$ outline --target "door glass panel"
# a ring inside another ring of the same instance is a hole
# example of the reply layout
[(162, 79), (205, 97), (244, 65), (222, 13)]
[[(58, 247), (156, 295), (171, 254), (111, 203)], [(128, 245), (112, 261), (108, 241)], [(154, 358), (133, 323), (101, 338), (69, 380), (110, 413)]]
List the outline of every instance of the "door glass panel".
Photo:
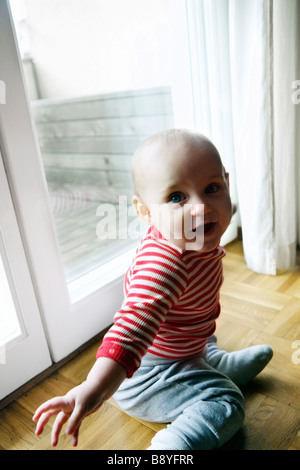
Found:
[(25, 78), (30, 99), (47, 182), (50, 201), (65, 272), (68, 283), (73, 282), (136, 245), (138, 239), (145, 227), (139, 224), (131, 207), (133, 190), (131, 184), (131, 158), (139, 143), (151, 134), (173, 126), (173, 117), (169, 60), (172, 49), (170, 14), (171, 0), (76, 0), (68, 1), (10, 0), (22, 59)]

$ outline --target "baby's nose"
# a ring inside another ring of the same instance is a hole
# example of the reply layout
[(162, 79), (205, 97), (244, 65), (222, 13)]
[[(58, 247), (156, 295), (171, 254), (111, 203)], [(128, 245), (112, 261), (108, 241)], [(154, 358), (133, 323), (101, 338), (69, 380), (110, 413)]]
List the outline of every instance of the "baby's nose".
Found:
[(197, 203), (191, 204), (191, 207), (190, 212), (192, 216), (204, 216), (205, 212), (206, 212), (206, 208), (204, 204), (199, 202)]

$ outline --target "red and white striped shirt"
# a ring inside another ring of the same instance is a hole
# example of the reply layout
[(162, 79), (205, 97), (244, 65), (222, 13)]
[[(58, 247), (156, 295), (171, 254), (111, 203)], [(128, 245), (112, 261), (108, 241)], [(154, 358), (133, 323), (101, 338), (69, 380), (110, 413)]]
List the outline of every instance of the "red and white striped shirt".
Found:
[(125, 277), (125, 298), (121, 308), (114, 317), (114, 324), (106, 334), (100, 347), (97, 352), (97, 358), (101, 356), (109, 357), (124, 365), (127, 370), (127, 377), (131, 377), (140, 364), (143, 355), (147, 352), (163, 358), (180, 359), (197, 355), (203, 351), (208, 337), (212, 335), (215, 330), (215, 321), (220, 314), (219, 293), (223, 278), (222, 259), (225, 255), (225, 251), (221, 246), (208, 253), (199, 253), (195, 251), (183, 251), (163, 238), (155, 228), (149, 227), (137, 250), (136, 255)]

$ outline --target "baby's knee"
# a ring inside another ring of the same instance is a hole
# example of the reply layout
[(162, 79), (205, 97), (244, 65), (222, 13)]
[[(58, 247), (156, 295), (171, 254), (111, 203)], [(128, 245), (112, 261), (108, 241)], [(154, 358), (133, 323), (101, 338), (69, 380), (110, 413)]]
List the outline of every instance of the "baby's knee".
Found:
[(152, 445), (149, 449), (188, 450), (203, 450), (216, 449), (223, 445), (239, 430), (243, 423), (244, 417), (244, 400), (240, 393), (235, 392), (233, 394), (215, 397), (208, 400), (200, 400), (187, 408), (166, 428), (158, 432), (152, 441)]
[(216, 400), (226, 409), (225, 416), (226, 416), (236, 423), (236, 427), (239, 428), (243, 423), (245, 415), (245, 402), (244, 397), (239, 388), (235, 384), (230, 381), (228, 387), (222, 391)]
[(234, 399), (230, 398), (230, 399), (226, 398), (218, 403), (226, 410), (224, 414), (226, 425), (223, 429), (220, 430), (220, 439), (219, 446), (223, 445), (227, 441), (242, 427), (244, 421), (245, 415), (245, 405), (243, 396), (238, 397), (234, 397)]
[(229, 415), (235, 416), (236, 420), (243, 422), (245, 415), (245, 403), (244, 396), (235, 384), (232, 384), (232, 390), (228, 391), (227, 389), (223, 396), (221, 395), (219, 398), (220, 402), (224, 404), (222, 405), (228, 408)]
[[(183, 413), (188, 419), (189, 425), (194, 428), (194, 434), (191, 430), (189, 436), (193, 438), (191, 442), (194, 449), (200, 444), (200, 450), (202, 445), (203, 437), (205, 437), (206, 445), (208, 449), (219, 448), (235, 435), (238, 430), (242, 427), (245, 415), (245, 405), (244, 398), (241, 392), (233, 383), (229, 383), (227, 388), (218, 390), (215, 396), (213, 394), (206, 400), (199, 402), (185, 410)], [(196, 433), (201, 428), (201, 434)]]

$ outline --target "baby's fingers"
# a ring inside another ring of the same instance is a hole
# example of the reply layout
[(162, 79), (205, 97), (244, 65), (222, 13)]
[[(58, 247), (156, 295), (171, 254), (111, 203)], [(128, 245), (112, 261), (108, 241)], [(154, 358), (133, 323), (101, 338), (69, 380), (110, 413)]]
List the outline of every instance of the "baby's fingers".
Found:
[(35, 420), (39, 419), (38, 420), (36, 427), (35, 433), (37, 436), (41, 434), (43, 431), (45, 426), (48, 422), (51, 417), (59, 412), (59, 410), (52, 410), (41, 414), (40, 417), (35, 419)]
[(68, 419), (70, 417), (63, 412), (60, 412), (57, 416), (53, 425), (52, 431), (51, 434), (51, 443), (54, 447), (57, 445), (60, 433), (63, 426), (66, 422)]
[[(68, 425), (66, 429), (66, 433), (70, 435), (75, 436), (74, 438), (77, 443), (79, 428), (80, 426), (82, 421), (86, 415), (86, 413), (82, 408), (81, 406), (76, 406), (71, 416), (70, 417)], [(73, 443), (73, 445), (77, 445), (74, 442)]]
[(78, 427), (74, 433), (73, 433), (71, 437), (72, 443), (73, 446), (76, 447), (78, 443), (79, 427)]
[(60, 410), (65, 408), (67, 406), (67, 402), (65, 398), (66, 397), (57, 397), (49, 400), (45, 402), (41, 405), (39, 407), (36, 411), (33, 417), (33, 421), (37, 421), (41, 416), (44, 413), (52, 411), (57, 414)]
[(38, 421), (37, 424), (35, 433), (38, 435), (42, 433), (45, 426), (49, 420), (52, 416), (57, 414), (61, 411), (70, 411), (70, 406), (67, 400), (63, 397), (57, 397), (43, 403), (36, 411), (33, 417), (33, 421)]

